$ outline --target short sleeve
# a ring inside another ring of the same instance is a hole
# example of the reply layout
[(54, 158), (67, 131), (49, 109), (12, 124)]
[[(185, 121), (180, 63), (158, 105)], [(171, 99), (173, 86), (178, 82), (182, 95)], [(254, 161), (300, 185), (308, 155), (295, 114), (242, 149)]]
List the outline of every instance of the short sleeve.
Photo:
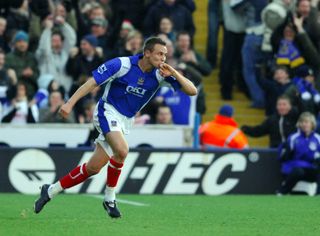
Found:
[(171, 76), (167, 77), (166, 77), (164, 81), (169, 84), (171, 85), (171, 88), (172, 86), (175, 91), (176, 91), (182, 88), (181, 87), (181, 86), (179, 82), (177, 81), (175, 77)]
[(93, 77), (98, 85), (100, 85), (106, 82), (120, 70), (121, 66), (121, 61), (119, 58), (115, 58), (106, 62), (101, 65), (96, 69), (93, 71), (92, 72)]

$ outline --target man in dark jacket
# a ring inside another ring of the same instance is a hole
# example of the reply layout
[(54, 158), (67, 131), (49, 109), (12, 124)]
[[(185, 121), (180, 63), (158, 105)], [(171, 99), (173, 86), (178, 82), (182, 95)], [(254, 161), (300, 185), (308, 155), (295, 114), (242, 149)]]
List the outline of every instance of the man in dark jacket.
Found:
[(80, 45), (80, 53), (78, 48), (74, 48), (71, 50), (70, 57), (67, 63), (66, 68), (68, 74), (72, 76), (74, 81), (77, 82), (79, 79), (81, 75), (91, 76), (91, 71), (92, 71), (104, 62), (103, 61), (102, 55), (98, 55), (96, 48), (98, 46), (98, 42), (97, 38), (93, 35), (87, 35), (82, 38)]
[(16, 73), (19, 81), (23, 82), (27, 86), (28, 94), (29, 99), (33, 97), (38, 88), (37, 81), (39, 75), (38, 64), (36, 59), (33, 53), (28, 52), (29, 42), (29, 37), (27, 33), (23, 31), (18, 31), (15, 35), (13, 42), (14, 44), (14, 51), (8, 54), (7, 53), (5, 66), (9, 69), (13, 69)]
[(298, 113), (296, 109), (292, 108), (290, 100), (288, 97), (283, 95), (278, 98), (277, 103), (277, 113), (269, 117), (265, 120), (259, 125), (252, 127), (244, 125), (240, 129), (246, 134), (253, 137), (260, 137), (265, 135), (269, 135), (269, 146), (272, 148), (276, 148), (287, 139), (288, 136), (296, 130), (296, 124), (298, 117)]
[(158, 28), (160, 21), (161, 17), (166, 16), (171, 18), (173, 22), (175, 32), (176, 31), (187, 31), (192, 37), (195, 32), (195, 28), (191, 13), (188, 9), (181, 5), (175, 2), (177, 0), (159, 0), (155, 5), (151, 7), (145, 18), (144, 23), (144, 31), (146, 35), (151, 35), (155, 33)]

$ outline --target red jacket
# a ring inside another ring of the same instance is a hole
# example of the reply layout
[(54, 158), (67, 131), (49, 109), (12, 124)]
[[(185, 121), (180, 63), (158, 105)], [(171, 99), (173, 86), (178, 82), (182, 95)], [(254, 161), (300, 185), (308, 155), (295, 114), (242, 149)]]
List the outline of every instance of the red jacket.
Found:
[(200, 137), (200, 141), (202, 145), (208, 145), (220, 147), (236, 148), (240, 149), (248, 147), (248, 142), (246, 137), (243, 133), (238, 127), (237, 123), (235, 122), (233, 118), (228, 117), (224, 116), (218, 114), (213, 121), (208, 122), (201, 125), (199, 131)]

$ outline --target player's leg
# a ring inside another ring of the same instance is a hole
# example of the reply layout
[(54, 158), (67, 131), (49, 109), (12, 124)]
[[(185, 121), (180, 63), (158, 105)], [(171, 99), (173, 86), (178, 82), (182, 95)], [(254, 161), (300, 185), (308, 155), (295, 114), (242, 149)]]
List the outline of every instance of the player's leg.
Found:
[(121, 214), (116, 204), (115, 189), (126, 157), (128, 153), (129, 149), (128, 145), (121, 132), (117, 131), (113, 131), (106, 134), (106, 141), (110, 146), (112, 150), (113, 154), (110, 160), (108, 165), (107, 180), (105, 194), (105, 198), (103, 204), (104, 208), (107, 210), (108, 214), (112, 217), (117, 218), (121, 216)]
[(56, 195), (65, 189), (70, 188), (76, 185), (85, 181), (89, 177), (98, 173), (102, 167), (106, 165), (109, 159), (108, 155), (106, 153), (98, 143), (92, 156), (88, 162), (78, 166), (56, 182), (56, 183), (50, 185), (46, 184), (42, 186), (40, 196), (36, 201), (34, 205), (34, 209), (35, 213), (39, 213), (47, 202), (48, 202)]

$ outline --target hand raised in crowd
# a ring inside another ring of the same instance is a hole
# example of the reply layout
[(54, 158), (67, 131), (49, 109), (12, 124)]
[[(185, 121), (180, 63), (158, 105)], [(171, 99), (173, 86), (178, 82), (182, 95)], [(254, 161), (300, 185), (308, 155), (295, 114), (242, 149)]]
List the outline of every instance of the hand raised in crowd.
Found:
[(97, 54), (100, 58), (103, 58), (103, 49), (100, 47), (96, 47), (95, 49)]
[(192, 62), (196, 64), (197, 64), (197, 60), (195, 54), (192, 50), (189, 50), (189, 51), (182, 54), (181, 59), (182, 61), (187, 62)]
[(10, 68), (7, 70), (7, 74), (11, 81), (12, 86), (13, 85), (16, 85), (18, 81), (17, 78), (17, 76), (15, 70), (14, 70)]
[(63, 25), (65, 22), (65, 18), (61, 16), (56, 16), (55, 19), (55, 23), (58, 25)]
[(303, 25), (304, 17), (300, 16), (302, 17), (297, 17), (296, 14), (293, 18), (293, 21), (295, 25), (296, 26), (299, 33), (300, 33), (304, 32)]
[(52, 16), (48, 16), (44, 21), (43, 23), (45, 28), (50, 29), (54, 28), (53, 27), (53, 20)]
[(79, 48), (77, 47), (73, 47), (72, 49), (71, 47), (70, 53), (70, 57), (73, 58), (77, 55), (78, 55), (79, 51)]
[(22, 76), (27, 77), (27, 78), (33, 76), (33, 70), (29, 67), (25, 68), (22, 72)]

